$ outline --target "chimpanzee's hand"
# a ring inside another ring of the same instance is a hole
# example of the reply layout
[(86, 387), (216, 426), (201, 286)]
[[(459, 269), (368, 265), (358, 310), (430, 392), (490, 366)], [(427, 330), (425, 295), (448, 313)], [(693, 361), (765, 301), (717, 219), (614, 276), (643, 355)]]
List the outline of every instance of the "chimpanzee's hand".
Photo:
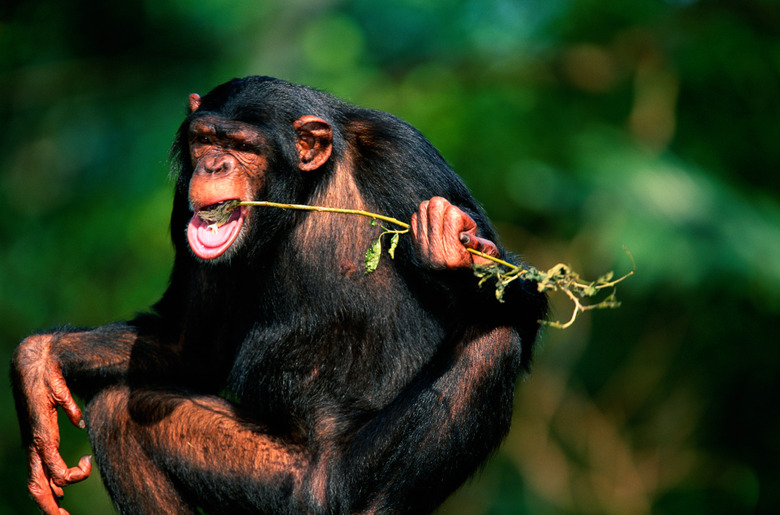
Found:
[(492, 256), (499, 256), (499, 251), (492, 241), (476, 236), (477, 225), (471, 217), (442, 197), (434, 197), (420, 204), (418, 212), (412, 215), (411, 226), (414, 241), (420, 260), (429, 267), (435, 269), (451, 269), (472, 267), (472, 264), (487, 265), (490, 261), (482, 257), (469, 253), (466, 248), (471, 248)]
[(62, 487), (85, 479), (91, 472), (91, 457), (86, 456), (81, 459), (76, 467), (68, 468), (58, 451), (60, 439), (57, 417), (57, 407), (61, 406), (72, 423), (80, 428), (84, 427), (81, 411), (75, 402), (66, 384), (59, 364), (51, 352), (52, 336), (42, 335), (28, 338), (19, 345), (14, 354), (12, 362), (12, 375), (23, 441), (27, 448), (29, 463), (28, 490), (43, 512), (48, 515), (66, 515), (67, 511), (60, 507), (59, 500), (64, 496)]

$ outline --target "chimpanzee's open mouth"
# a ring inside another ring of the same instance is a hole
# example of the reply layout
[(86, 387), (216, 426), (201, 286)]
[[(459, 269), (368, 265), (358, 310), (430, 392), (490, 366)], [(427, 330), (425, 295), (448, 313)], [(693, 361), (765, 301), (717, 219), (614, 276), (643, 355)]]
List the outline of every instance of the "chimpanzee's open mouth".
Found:
[(245, 217), (245, 208), (237, 204), (241, 201), (233, 198), (204, 206), (194, 213), (187, 228), (187, 236), (189, 244), (194, 254), (204, 260), (211, 260), (223, 254), (233, 243), (239, 234)]

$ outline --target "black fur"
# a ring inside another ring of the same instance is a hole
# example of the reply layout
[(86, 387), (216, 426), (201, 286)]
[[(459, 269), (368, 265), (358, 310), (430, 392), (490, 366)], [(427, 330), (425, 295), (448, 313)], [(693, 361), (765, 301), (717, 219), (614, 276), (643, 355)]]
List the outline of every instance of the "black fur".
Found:
[[(420, 266), (409, 235), (402, 237), (394, 261), (385, 254), (376, 273), (363, 274), (361, 258), (380, 230), (361, 217), (257, 208), (241, 249), (224, 262), (208, 263), (193, 257), (184, 234), (191, 213), (186, 192), (192, 173), (186, 131), (194, 118), (212, 116), (251, 123), (265, 135), (269, 167), (260, 200), (309, 204), (327, 199), (348, 204), (362, 201), (366, 209), (407, 221), (422, 201), (441, 195), (475, 219), (482, 237), (497, 241), (488, 219), (444, 159), (418, 131), (390, 114), (352, 106), (321, 92), (263, 76), (232, 80), (214, 89), (182, 124), (172, 151), (178, 170), (171, 229), (176, 255), (169, 288), (150, 314), (126, 323), (58, 336), (66, 379), (74, 392), (86, 398), (88, 430), (104, 480), (121, 513), (191, 512), (198, 506), (211, 513), (429, 513), (481, 465), (509, 430), (515, 379), (528, 362), (546, 302), (533, 283), (513, 282), (502, 305), (495, 300), (491, 288), (479, 289), (470, 271), (433, 271)], [(333, 156), (322, 169), (303, 173), (297, 168), (292, 122), (306, 114), (318, 115), (333, 127)], [(335, 195), (339, 166), (347, 162), (359, 196)]]

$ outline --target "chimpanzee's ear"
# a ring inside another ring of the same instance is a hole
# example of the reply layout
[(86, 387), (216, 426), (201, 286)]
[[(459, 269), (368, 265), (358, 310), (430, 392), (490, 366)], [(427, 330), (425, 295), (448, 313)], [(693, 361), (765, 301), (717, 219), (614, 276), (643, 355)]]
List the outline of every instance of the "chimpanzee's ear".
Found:
[(202, 99), (197, 93), (193, 93), (189, 95), (189, 112), (192, 113), (196, 111), (200, 107)]
[(307, 115), (296, 120), (293, 124), (298, 136), (296, 144), (299, 156), (299, 168), (304, 171), (312, 171), (317, 169), (325, 163), (331, 155), (332, 151), (332, 128), (327, 122), (315, 116)]

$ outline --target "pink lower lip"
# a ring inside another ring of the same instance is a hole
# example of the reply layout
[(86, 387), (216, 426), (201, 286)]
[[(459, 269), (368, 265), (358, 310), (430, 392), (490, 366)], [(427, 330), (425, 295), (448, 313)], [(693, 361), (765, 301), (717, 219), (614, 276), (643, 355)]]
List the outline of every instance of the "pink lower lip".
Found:
[(245, 217), (245, 208), (242, 206), (233, 211), (228, 222), (212, 231), (210, 223), (203, 221), (197, 213), (193, 215), (187, 228), (187, 236), (190, 247), (194, 254), (203, 260), (211, 260), (220, 256), (233, 244), (239, 233)]

